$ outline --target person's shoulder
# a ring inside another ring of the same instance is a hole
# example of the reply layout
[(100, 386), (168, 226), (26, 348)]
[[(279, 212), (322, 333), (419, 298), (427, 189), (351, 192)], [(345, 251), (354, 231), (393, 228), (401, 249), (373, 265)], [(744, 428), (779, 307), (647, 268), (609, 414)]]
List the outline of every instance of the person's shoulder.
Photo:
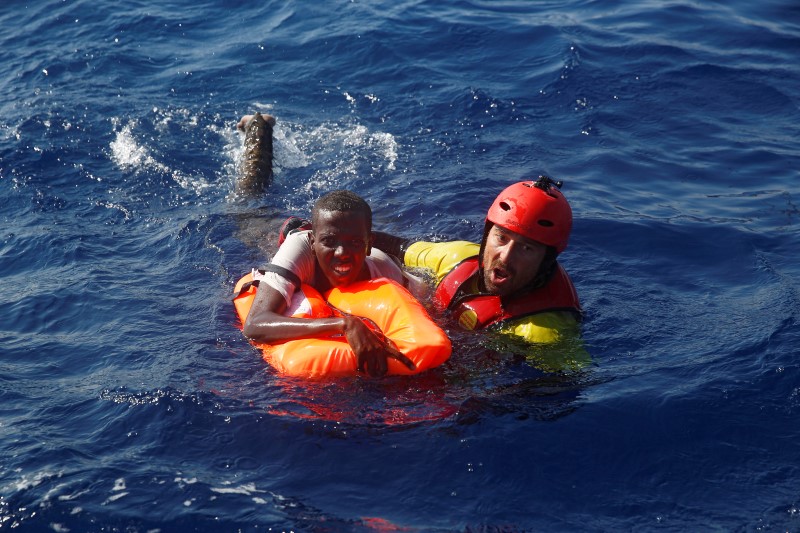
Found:
[(302, 243), (310, 246), (312, 230), (298, 230), (290, 233), (286, 236), (284, 242), (281, 246), (287, 243)]
[(479, 244), (468, 241), (449, 241), (437, 242), (419, 241), (409, 246), (407, 254), (409, 253), (422, 257), (426, 256), (440, 258), (437, 260), (443, 260), (456, 263), (479, 254), (480, 248)]
[(415, 267), (428, 269), (434, 272), (438, 282), (442, 281), (443, 277), (464, 260), (478, 255), (480, 248), (478, 244), (467, 241), (451, 241), (439, 242), (417, 241), (408, 247), (404, 257), (404, 262), (407, 267)]
[(390, 255), (377, 248), (373, 247), (370, 252), (370, 254), (366, 257), (366, 261), (381, 268), (387, 268), (385, 267), (400, 269), (400, 267), (396, 259)]
[(369, 254), (366, 258), (375, 261), (390, 261), (395, 262), (390, 255), (377, 248), (372, 247)]
[(479, 244), (469, 241), (459, 240), (453, 241), (416, 241), (409, 245), (408, 249), (425, 250), (442, 253), (464, 255), (466, 256), (477, 255), (480, 248)]
[(315, 262), (310, 237), (310, 232), (304, 232), (291, 233), (281, 245), (277, 252), (272, 258), (271, 263), (277, 265), (293, 272), (304, 282), (314, 279), (314, 269)]
[(310, 251), (312, 247), (311, 242), (311, 233), (310, 229), (305, 231), (298, 231), (287, 235), (284, 241), (280, 246), (277, 253), (279, 254), (296, 253), (301, 253), (306, 251)]
[(384, 277), (403, 283), (403, 273), (396, 259), (382, 251), (373, 247), (370, 254), (366, 259), (370, 272), (371, 278)]
[(476, 256), (479, 254), (480, 248), (480, 244), (469, 241), (450, 241), (445, 243), (447, 250), (454, 255), (456, 255), (465, 258)]

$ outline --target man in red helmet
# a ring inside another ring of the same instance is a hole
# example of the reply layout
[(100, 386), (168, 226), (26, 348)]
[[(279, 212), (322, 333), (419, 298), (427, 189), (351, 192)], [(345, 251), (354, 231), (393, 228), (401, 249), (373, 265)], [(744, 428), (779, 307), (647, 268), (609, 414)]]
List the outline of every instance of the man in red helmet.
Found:
[(428, 269), (436, 276), (435, 304), (450, 315), (465, 329), (490, 329), (519, 338), (535, 346), (554, 348), (534, 350), (533, 361), (546, 370), (578, 369), (589, 363), (589, 356), (582, 347), (579, 324), (582, 312), (577, 293), (567, 273), (557, 261), (557, 256), (566, 248), (572, 225), (572, 214), (570, 206), (560, 189), (561, 183), (542, 175), (535, 181), (526, 181), (513, 184), (499, 194), (488, 211), (481, 244), (464, 241), (437, 242), (413, 241), (376, 231), (374, 246), (398, 258), (406, 267)]

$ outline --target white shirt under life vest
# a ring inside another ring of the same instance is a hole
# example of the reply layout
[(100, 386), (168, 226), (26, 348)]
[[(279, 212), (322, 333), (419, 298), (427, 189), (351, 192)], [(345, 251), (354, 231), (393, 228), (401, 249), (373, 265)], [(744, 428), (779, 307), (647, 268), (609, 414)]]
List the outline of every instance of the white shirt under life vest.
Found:
[[(309, 230), (292, 233), (288, 236), (272, 259), (271, 263), (284, 268), (296, 274), (302, 283), (314, 285), (316, 262), (312, 249)], [(394, 280), (402, 285), (406, 284), (402, 270), (392, 258), (380, 250), (373, 247), (369, 256), (364, 259), (369, 269), (371, 279), (382, 277)], [(287, 304), (287, 308), (291, 308), (295, 287), (293, 283), (277, 273), (271, 272), (261, 273), (255, 268), (252, 273), (254, 280), (258, 280), (267, 284), (282, 294)]]

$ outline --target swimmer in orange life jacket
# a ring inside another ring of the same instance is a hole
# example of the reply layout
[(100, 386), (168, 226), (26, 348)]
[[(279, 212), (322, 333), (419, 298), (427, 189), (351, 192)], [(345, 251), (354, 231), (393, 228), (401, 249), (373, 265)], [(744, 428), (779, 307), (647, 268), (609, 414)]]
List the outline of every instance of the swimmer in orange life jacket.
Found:
[[(309, 284), (321, 292), (336, 287), (344, 287), (358, 281), (384, 277), (405, 285), (406, 280), (399, 266), (386, 254), (372, 247), (372, 214), (369, 205), (357, 195), (349, 191), (335, 191), (325, 195), (316, 202), (312, 211), (313, 229), (297, 228), (288, 234), (264, 272), (254, 272), (254, 280), (259, 282), (257, 293), (242, 330), (248, 338), (266, 343), (314, 336), (342, 333), (356, 355), (358, 368), (372, 376), (381, 376), (387, 373), (387, 358), (395, 358), (411, 370), (415, 369), (414, 363), (396, 348), (377, 335), (359, 317), (351, 316), (327, 318), (292, 318), (283, 314), (302, 284)], [(271, 130), (275, 119), (258, 115), (241, 120), (240, 129), (245, 129), (245, 163), (253, 162), (252, 168), (244, 168), (238, 188), (251, 193), (258, 192), (268, 185), (272, 170)], [(268, 136), (268, 152), (263, 142)]]
[(374, 232), (374, 246), (396, 257), (407, 267), (429, 269), (436, 277), (434, 303), (454, 318), (465, 329), (489, 329), (502, 333), (495, 339), (505, 346), (510, 338), (524, 341), (512, 351), (522, 351), (537, 366), (547, 371), (577, 370), (589, 364), (590, 358), (580, 338), (580, 321), (582, 312), (577, 293), (568, 275), (556, 258), (566, 248), (572, 225), (571, 207), (560, 189), (561, 183), (543, 175), (536, 180), (516, 183), (503, 190), (493, 202), (486, 216), (483, 236), (480, 244), (464, 241), (438, 242), (414, 241), (380, 232)]

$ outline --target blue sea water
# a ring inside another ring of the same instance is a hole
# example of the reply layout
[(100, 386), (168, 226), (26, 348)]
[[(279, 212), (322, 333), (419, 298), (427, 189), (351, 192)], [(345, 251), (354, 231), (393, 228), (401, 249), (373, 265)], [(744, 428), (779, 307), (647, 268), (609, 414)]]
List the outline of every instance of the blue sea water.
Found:
[[(42, 531), (800, 531), (800, 269), (796, 256), (800, 247), (800, 9), (794, 0), (733, 1), (491, 0), (112, 2), (105, 0), (7, 0), (0, 7), (0, 530)], [(503, 186), (542, 172), (562, 180), (575, 214), (573, 237), (561, 260), (574, 279), (586, 311), (583, 334), (594, 365), (579, 377), (544, 373), (504, 353), (485, 349), (482, 336), (454, 333), (454, 355), (444, 368), (419, 377), (301, 382), (276, 375), (238, 330), (230, 299), (237, 277), (268, 260), (276, 236), (263, 221), (308, 210), (326, 191), (350, 187), (374, 205), (376, 227), (408, 236), (477, 239), (490, 201)], [(259, 110), (275, 115), (276, 182), (260, 199), (237, 198), (232, 192), (243, 141), (234, 128), (239, 116)]]

